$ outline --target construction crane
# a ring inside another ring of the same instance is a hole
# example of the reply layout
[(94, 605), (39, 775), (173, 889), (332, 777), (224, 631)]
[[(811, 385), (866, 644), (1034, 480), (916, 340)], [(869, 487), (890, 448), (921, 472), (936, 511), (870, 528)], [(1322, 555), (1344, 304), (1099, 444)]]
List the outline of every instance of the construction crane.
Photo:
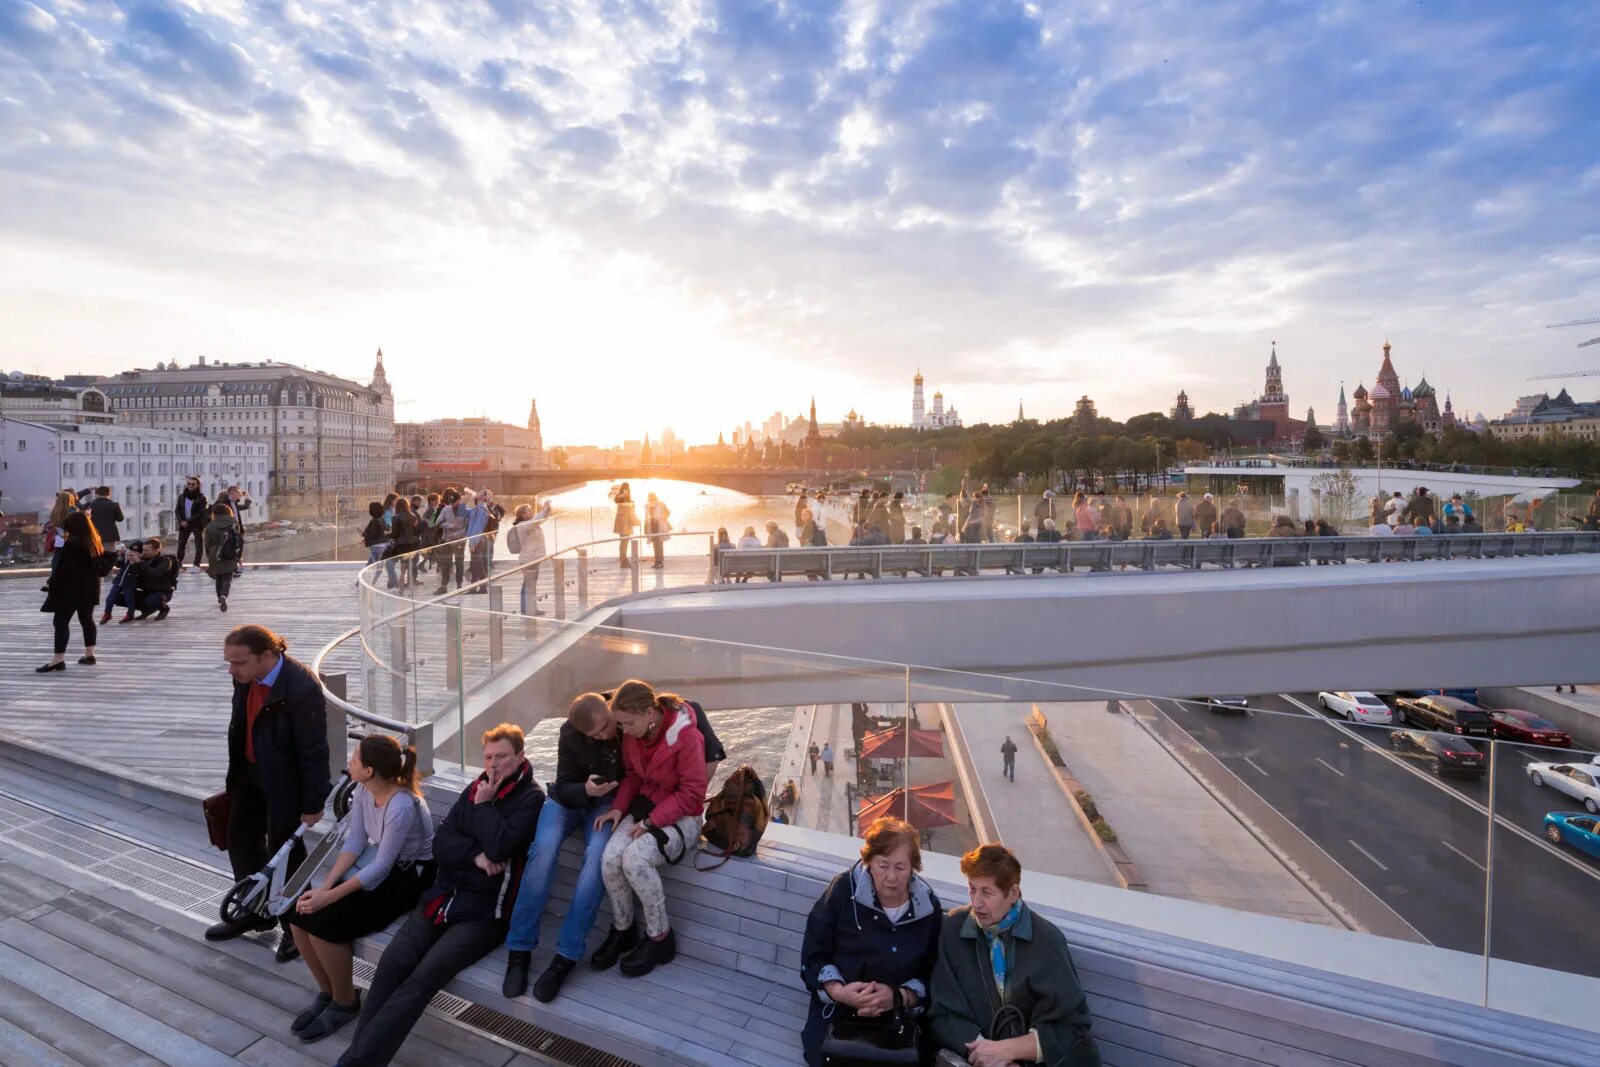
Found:
[[(1552, 374), (1529, 377), (1528, 381), (1552, 380), (1600, 375), (1600, 369), (1588, 370), (1557, 374)], [(1545, 328), (1556, 329), (1584, 325), (1600, 324), (1600, 318), (1588, 318), (1550, 325)], [(1600, 337), (1596, 337), (1578, 344), (1579, 348), (1600, 344)]]

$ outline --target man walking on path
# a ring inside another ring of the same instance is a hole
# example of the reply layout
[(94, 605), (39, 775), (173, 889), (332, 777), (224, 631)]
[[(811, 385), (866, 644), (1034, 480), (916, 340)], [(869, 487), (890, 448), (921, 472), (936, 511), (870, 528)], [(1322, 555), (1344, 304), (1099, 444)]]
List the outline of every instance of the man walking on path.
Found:
[(1003, 774), (1011, 782), (1015, 783), (1015, 758), (1017, 751), (1017, 747), (1008, 734), (1001, 748), (1001, 752), (1003, 760)]
[[(241, 625), (224, 638), (223, 654), (234, 684), (228, 739), (229, 762), (226, 779), (229, 807), (227, 839), (230, 864), (236, 881), (258, 872), (300, 825), (313, 826), (320, 820), (331, 787), (325, 705), (321, 683), (307, 667), (287, 656), (285, 639), (260, 625)], [(252, 915), (235, 922), (218, 922), (206, 930), (206, 939), (214, 941), (229, 940), (252, 930), (271, 928), (273, 921)], [(292, 960), (299, 954), (285, 924), (276, 954), (279, 963)], [(297, 841), (289, 857), (290, 871), (305, 860), (305, 847)]]
[(817, 766), (820, 754), (820, 749), (814, 741), (809, 744), (807, 751), (807, 755), (810, 765), (810, 773), (814, 776), (817, 772)]
[(825, 777), (832, 777), (833, 773), (834, 754), (831, 747), (831, 743), (825, 742), (820, 752), (820, 758), (823, 764)]
[(124, 521), (124, 516), (119, 504), (111, 499), (111, 486), (101, 485), (95, 491), (95, 497), (85, 508), (92, 524), (107, 551), (111, 551), (113, 546), (120, 540), (118, 523)]

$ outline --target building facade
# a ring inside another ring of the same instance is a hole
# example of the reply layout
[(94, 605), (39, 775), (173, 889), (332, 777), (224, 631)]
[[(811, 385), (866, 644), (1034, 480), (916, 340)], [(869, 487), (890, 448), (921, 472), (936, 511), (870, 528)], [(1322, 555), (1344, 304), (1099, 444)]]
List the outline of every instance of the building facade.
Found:
[(534, 408), (526, 428), (484, 418), (442, 419), (419, 423), (396, 423), (394, 430), (395, 475), (454, 473), (500, 473), (541, 469), (547, 466), (538, 425), (537, 412)]
[(913, 409), (912, 428), (919, 430), (936, 430), (950, 428), (959, 428), (963, 425), (960, 415), (954, 406), (946, 407), (943, 391), (936, 391), (934, 395), (931, 410), (925, 413), (923, 405), (923, 377), (919, 370), (913, 380)]
[(76, 384), (15, 371), (8, 374), (0, 373), (0, 416), (53, 424), (110, 425), (118, 420), (104, 391), (87, 384)]
[(1448, 395), (1443, 410), (1438, 404), (1436, 388), (1423, 377), (1415, 388), (1402, 385), (1392, 361), (1392, 345), (1386, 340), (1382, 347), (1383, 356), (1373, 388), (1369, 391), (1360, 383), (1353, 395), (1355, 403), (1350, 415), (1349, 435), (1380, 441), (1402, 424), (1415, 424), (1425, 432), (1436, 436), (1458, 424)]
[(179, 431), (210, 437), (249, 437), (268, 441), (270, 446), (269, 491), (279, 512), (299, 517), (349, 515), (364, 511), (367, 500), (381, 496), (393, 485), (395, 440), (392, 391), (386, 377), (380, 348), (371, 381), (367, 385), (281, 362), (223, 363), (200, 361), (183, 368), (174, 362), (102, 378), (95, 383), (128, 425), (159, 430)]
[(1196, 416), (1186, 391), (1180, 390), (1174, 406), (1170, 411), (1170, 417), (1173, 422), (1185, 423), (1193, 421)]
[(174, 507), (188, 477), (199, 477), (206, 496), (212, 501), (234, 484), (253, 497), (246, 524), (257, 524), (273, 518), (269, 493), (271, 442), (265, 438), (209, 436), (178, 430), (102, 424), (52, 424), (0, 417), (0, 509), (11, 515), (48, 514), (57, 493), (63, 488), (82, 493), (107, 484), (126, 515), (121, 531), (125, 539), (174, 534)]
[(1590, 441), (1600, 439), (1600, 402), (1576, 402), (1564, 388), (1555, 398), (1544, 394), (1532, 405), (1524, 405), (1525, 398), (1519, 399), (1518, 406), (1508, 417), (1488, 423), (1488, 431), (1495, 436), (1514, 440), (1536, 438), (1552, 432), (1572, 435)]
[(1233, 419), (1241, 421), (1257, 421), (1270, 423), (1273, 427), (1272, 442), (1283, 444), (1299, 443), (1303, 438), (1309, 422), (1291, 418), (1289, 412), (1289, 398), (1284, 388), (1281, 367), (1276, 354), (1276, 347), (1274, 341), (1266, 369), (1263, 391), (1257, 398), (1236, 406), (1233, 412)]

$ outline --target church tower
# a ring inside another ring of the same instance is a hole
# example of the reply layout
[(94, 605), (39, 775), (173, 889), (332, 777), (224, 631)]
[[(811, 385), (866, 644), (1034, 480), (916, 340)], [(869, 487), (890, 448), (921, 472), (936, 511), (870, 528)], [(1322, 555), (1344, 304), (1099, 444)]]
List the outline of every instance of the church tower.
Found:
[(1262, 403), (1280, 403), (1287, 404), (1287, 397), (1283, 389), (1281, 368), (1276, 355), (1275, 342), (1273, 342), (1269, 363), (1266, 368), (1265, 385), (1261, 399)]
[(1335, 433), (1341, 436), (1349, 435), (1351, 429), (1347, 404), (1343, 382), (1341, 382), (1334, 429)]
[(925, 417), (924, 396), (924, 380), (919, 368), (913, 380), (912, 423), (912, 428), (918, 430), (927, 429)]
[(804, 463), (808, 469), (817, 469), (821, 467), (821, 437), (815, 409), (815, 400), (813, 395), (810, 406), (808, 429), (803, 443)]
[(529, 443), (530, 459), (533, 467), (538, 468), (545, 466), (542, 432), (537, 407), (536, 399), (530, 401), (530, 413), (528, 418), (527, 427), (529, 434)]
[(384, 366), (382, 348), (378, 347), (376, 354), (375, 367), (370, 385), (373, 389), (383, 393), (391, 393), (391, 388), (387, 380)]

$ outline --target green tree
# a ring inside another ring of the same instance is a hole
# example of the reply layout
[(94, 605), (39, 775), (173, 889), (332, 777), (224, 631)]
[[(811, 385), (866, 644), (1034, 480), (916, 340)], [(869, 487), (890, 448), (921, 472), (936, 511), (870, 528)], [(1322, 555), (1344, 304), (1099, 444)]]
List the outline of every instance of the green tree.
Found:
[(1312, 453), (1321, 451), (1325, 445), (1325, 439), (1319, 428), (1309, 423), (1302, 439), (1303, 452)]

